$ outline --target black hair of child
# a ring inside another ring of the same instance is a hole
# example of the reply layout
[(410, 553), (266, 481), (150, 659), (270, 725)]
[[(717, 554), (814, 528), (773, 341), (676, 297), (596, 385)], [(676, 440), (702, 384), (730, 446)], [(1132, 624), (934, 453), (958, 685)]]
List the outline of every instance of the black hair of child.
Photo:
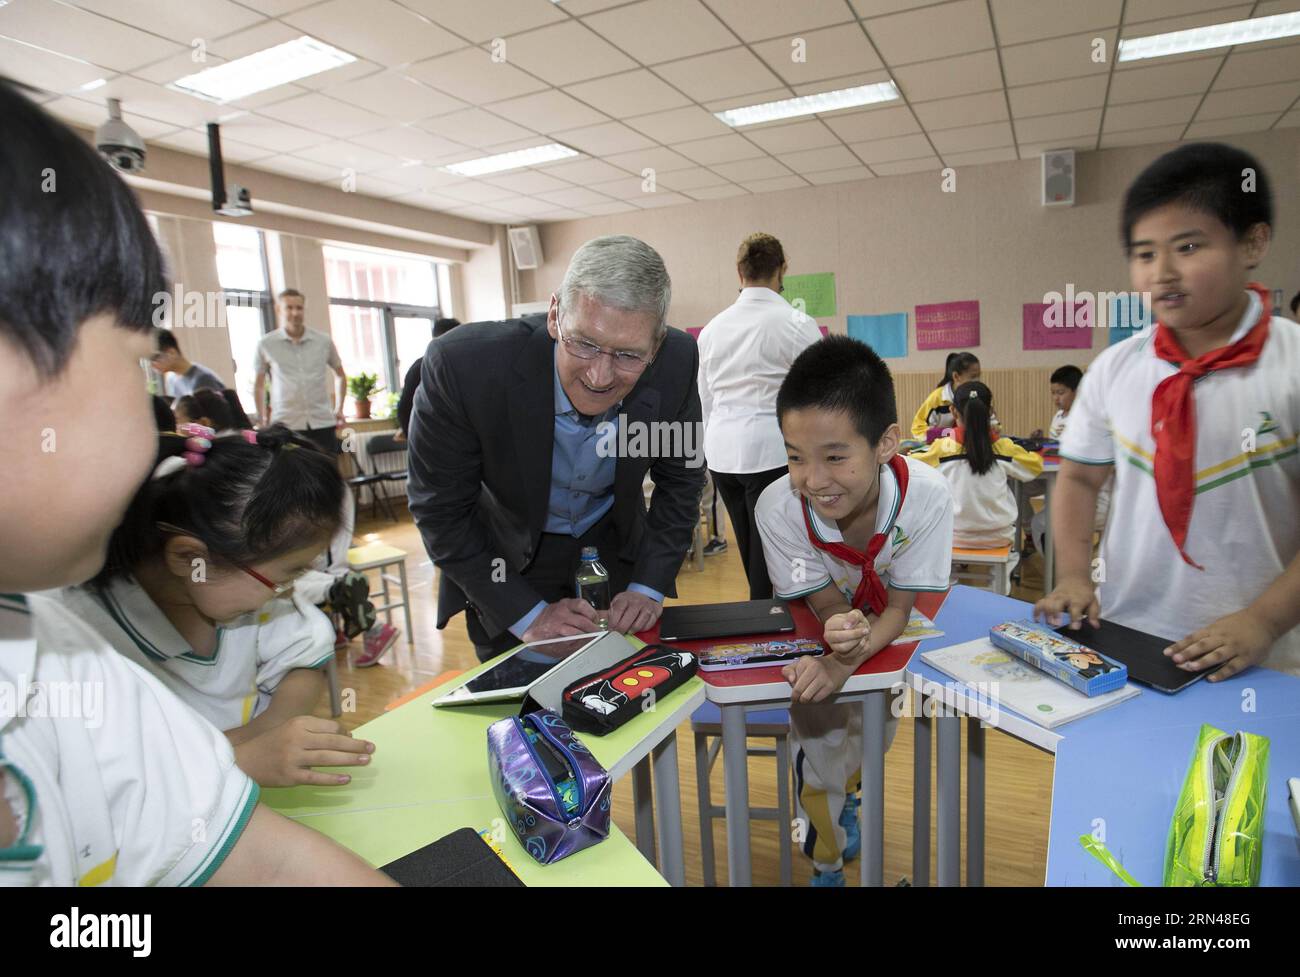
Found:
[(176, 423), (174, 412), (165, 398), (157, 395), (152, 395), (152, 403), (156, 427), (159, 433), (175, 431)]
[(849, 415), (856, 430), (874, 447), (890, 425), (898, 423), (893, 377), (881, 357), (866, 344), (846, 336), (832, 334), (810, 345), (796, 358), (778, 392), (776, 407), (779, 423), (788, 411), (809, 408), (843, 412)]
[(233, 427), (230, 408), (224, 394), (208, 388), (200, 388), (178, 400), (176, 406), (183, 409), (186, 415), (193, 421), (204, 417), (211, 421), (212, 428), (217, 431), (227, 430)]
[(992, 412), (992, 391), (980, 381), (970, 381), (963, 384), (954, 391), (953, 406), (964, 422), (963, 447), (966, 459), (977, 475), (983, 475), (992, 469), (996, 462), (990, 428)]
[(976, 355), (967, 351), (949, 353), (946, 358), (944, 375), (934, 387), (938, 389), (952, 382), (955, 374), (967, 372), (972, 366), (978, 365), (980, 361)]
[(1063, 386), (1076, 391), (1084, 373), (1075, 365), (1066, 365), (1056, 369), (1050, 376), (1050, 383)]

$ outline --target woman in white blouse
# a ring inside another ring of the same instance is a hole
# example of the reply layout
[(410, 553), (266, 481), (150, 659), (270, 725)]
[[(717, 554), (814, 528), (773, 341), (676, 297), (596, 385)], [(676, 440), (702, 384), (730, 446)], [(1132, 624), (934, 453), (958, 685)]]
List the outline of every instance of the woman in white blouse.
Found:
[(771, 598), (772, 590), (753, 513), (762, 489), (787, 471), (786, 452), (774, 409), (778, 390), (796, 356), (821, 337), (814, 320), (790, 305), (780, 294), (787, 265), (781, 242), (769, 234), (755, 232), (742, 241), (736, 262), (741, 289), (736, 302), (713, 318), (700, 333), (698, 383), (705, 427), (705, 454), (714, 483), (726, 506), (749, 585), (751, 599)]

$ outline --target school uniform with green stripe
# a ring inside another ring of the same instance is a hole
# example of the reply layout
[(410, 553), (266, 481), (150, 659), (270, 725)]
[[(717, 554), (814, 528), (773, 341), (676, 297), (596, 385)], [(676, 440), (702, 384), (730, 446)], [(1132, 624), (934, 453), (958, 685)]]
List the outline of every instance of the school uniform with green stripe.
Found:
[(326, 614), (295, 593), (272, 600), (257, 611), (246, 614), (219, 628), (216, 651), (206, 656), (195, 653), (139, 584), (120, 577), (102, 591), (91, 587), (68, 588), (57, 592), (58, 599), (108, 641), (121, 654), (150, 672), (188, 705), (221, 730), (237, 729), (265, 710), (279, 684), (292, 669), (323, 667), (334, 654), (334, 631)]
[[(1102, 547), (1106, 578), (1100, 584), (1101, 611), (1106, 618), (1168, 638), (1180, 638), (1252, 603), (1284, 570), (1300, 549), (1300, 324), (1273, 315), (1261, 355), (1255, 364), (1215, 371), (1198, 380), (1193, 387), (1196, 420), (1195, 491), (1185, 550), (1204, 570), (1187, 565), (1180, 557), (1159, 510), (1154, 473), (1155, 444), (1150, 430), (1153, 394), (1159, 383), (1176, 372), (1175, 366), (1154, 356), (1154, 333), (1135, 336), (1101, 352), (1082, 380), (1061, 445), (1062, 458), (1089, 465), (1114, 466), (1115, 478), (1108, 524)], [(1300, 675), (1300, 629), (1293, 629), (1276, 642), (1264, 664)], [(1260, 299), (1251, 291), (1249, 306), (1230, 341), (1238, 341), (1259, 320)]]

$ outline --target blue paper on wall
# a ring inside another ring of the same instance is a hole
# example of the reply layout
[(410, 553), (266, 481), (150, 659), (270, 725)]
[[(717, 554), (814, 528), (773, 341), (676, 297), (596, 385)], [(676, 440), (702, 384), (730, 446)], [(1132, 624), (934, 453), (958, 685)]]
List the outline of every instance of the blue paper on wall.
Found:
[(1109, 299), (1108, 322), (1109, 344), (1112, 345), (1139, 333), (1144, 329), (1154, 324), (1151, 312), (1142, 301), (1139, 295), (1131, 293), (1121, 293)]
[(907, 335), (907, 313), (902, 313), (875, 315), (847, 315), (847, 332), (850, 337), (865, 343), (873, 348), (877, 354), (883, 358), (905, 358), (908, 350)]

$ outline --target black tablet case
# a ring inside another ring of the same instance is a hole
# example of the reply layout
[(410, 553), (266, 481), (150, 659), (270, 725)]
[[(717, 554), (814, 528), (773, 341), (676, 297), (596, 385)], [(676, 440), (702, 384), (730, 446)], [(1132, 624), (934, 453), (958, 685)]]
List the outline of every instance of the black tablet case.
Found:
[(1056, 628), (1061, 634), (1124, 664), (1130, 679), (1168, 693), (1177, 692), (1218, 669), (1213, 668), (1198, 672), (1185, 671), (1163, 654), (1164, 649), (1177, 640), (1162, 638), (1102, 619), (1100, 628), (1094, 628), (1085, 620), (1077, 631), (1066, 626)]
[(524, 887), (523, 883), (473, 828), (466, 827), (458, 830), (424, 847), (382, 866), (380, 870), (404, 887)]
[(660, 641), (681, 641), (794, 631), (795, 625), (786, 603), (780, 600), (751, 601), (702, 605), (677, 605), (664, 609), (660, 621)]

